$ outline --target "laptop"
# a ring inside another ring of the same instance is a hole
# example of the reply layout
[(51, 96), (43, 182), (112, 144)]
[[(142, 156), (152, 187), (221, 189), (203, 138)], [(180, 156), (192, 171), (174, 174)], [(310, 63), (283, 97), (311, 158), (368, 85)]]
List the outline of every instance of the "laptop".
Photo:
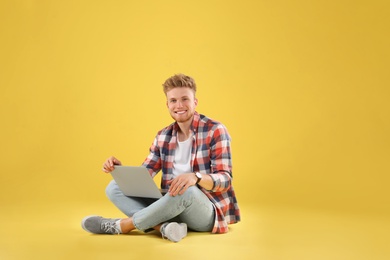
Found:
[(110, 173), (118, 185), (121, 191), (127, 196), (138, 197), (153, 198), (160, 199), (163, 195), (153, 180), (147, 168), (140, 166), (115, 166), (115, 170)]

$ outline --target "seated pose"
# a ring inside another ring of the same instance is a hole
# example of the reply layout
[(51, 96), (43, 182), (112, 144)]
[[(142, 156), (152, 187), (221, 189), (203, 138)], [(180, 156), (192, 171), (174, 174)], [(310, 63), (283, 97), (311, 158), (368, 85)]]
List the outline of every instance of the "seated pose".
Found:
[[(196, 82), (190, 77), (182, 74), (178, 74), (168, 78), (162, 86), (167, 99), (166, 103), (171, 117), (176, 121), (158, 132), (150, 148), (150, 152), (142, 165), (147, 168), (153, 178), (162, 169), (161, 188), (168, 191), (161, 199), (155, 199), (125, 196), (121, 191), (115, 181), (111, 181), (106, 189), (107, 197), (128, 217), (120, 219), (104, 218), (100, 216), (87, 216), (82, 221), (82, 226), (86, 231), (97, 234), (124, 234), (136, 229), (146, 232), (153, 230), (161, 231), (162, 237), (177, 243), (187, 235), (187, 228), (193, 231), (217, 233), (228, 233), (228, 224), (240, 222), (240, 213), (232, 183), (232, 168), (230, 142), (230, 137), (224, 125), (196, 112), (198, 100), (195, 96), (196, 92)], [(114, 170), (115, 165), (122, 165), (116, 157), (109, 157), (103, 165), (103, 171), (108, 173)]]

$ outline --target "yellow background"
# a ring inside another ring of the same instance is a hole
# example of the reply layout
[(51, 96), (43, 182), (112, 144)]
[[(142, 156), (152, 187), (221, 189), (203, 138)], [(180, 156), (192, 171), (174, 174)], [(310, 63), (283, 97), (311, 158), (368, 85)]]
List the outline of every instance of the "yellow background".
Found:
[[(0, 1), (0, 16), (1, 158), (0, 196), (2, 229), (0, 255), (9, 259), (18, 249), (17, 241), (34, 246), (30, 237), (18, 241), (17, 235), (26, 231), (32, 220), (37, 224), (31, 233), (36, 233), (39, 242), (39, 230), (45, 226), (45, 217), (54, 220), (59, 214), (67, 216), (60, 223), (70, 221), (81, 238), (84, 233), (76, 228), (85, 214), (119, 214), (106, 199), (104, 188), (111, 177), (100, 172), (103, 161), (112, 154), (128, 165), (138, 165), (143, 161), (157, 130), (171, 123), (161, 85), (167, 77), (180, 72), (193, 76), (198, 84), (199, 112), (224, 123), (232, 136), (234, 186), (243, 215), (242, 226), (250, 222), (260, 233), (262, 212), (270, 208), (303, 210), (295, 219), (310, 218), (312, 211), (320, 218), (327, 214), (343, 215), (347, 224), (350, 217), (357, 222), (347, 233), (356, 234), (350, 230), (363, 226), (369, 218), (376, 240), (389, 225), (390, 205), (389, 192), (390, 152), (389, 7), (388, 1), (193, 1)], [(290, 248), (278, 248), (275, 241), (275, 250), (300, 259), (319, 259), (315, 249), (298, 251)], [(353, 254), (367, 244), (356, 240), (349, 251), (335, 253), (332, 257)], [(263, 256), (283, 258), (281, 254), (267, 254), (251, 247), (250, 252)], [(383, 249), (379, 240), (369, 248), (377, 252)], [(31, 249), (32, 255), (43, 256), (41, 251)], [(259, 240), (255, 244), (264, 249), (268, 247)], [(58, 223), (50, 222), (54, 229)]]

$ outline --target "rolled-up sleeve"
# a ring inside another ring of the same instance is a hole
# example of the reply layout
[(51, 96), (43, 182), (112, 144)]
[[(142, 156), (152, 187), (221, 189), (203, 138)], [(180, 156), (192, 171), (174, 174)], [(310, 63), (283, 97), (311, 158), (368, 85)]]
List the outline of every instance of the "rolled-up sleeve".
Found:
[(227, 131), (227, 130), (222, 124), (218, 124), (213, 132), (210, 145), (211, 153), (211, 173), (210, 175), (213, 181), (213, 189), (210, 191), (217, 192), (222, 192), (227, 190), (230, 188), (232, 175), (232, 167), (231, 150), (230, 146), (231, 140), (230, 136)]
[(158, 146), (158, 137), (156, 136), (149, 150), (149, 154), (142, 164), (142, 166), (146, 167), (153, 178), (161, 169), (161, 161), (160, 150)]

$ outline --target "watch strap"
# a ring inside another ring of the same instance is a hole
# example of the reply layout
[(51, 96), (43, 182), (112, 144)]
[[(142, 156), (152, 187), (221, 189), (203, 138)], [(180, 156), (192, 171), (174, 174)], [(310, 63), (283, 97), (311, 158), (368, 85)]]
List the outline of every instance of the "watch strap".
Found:
[(196, 184), (198, 184), (202, 178), (197, 176), (201, 174), (199, 172), (195, 172), (195, 175), (197, 179)]

